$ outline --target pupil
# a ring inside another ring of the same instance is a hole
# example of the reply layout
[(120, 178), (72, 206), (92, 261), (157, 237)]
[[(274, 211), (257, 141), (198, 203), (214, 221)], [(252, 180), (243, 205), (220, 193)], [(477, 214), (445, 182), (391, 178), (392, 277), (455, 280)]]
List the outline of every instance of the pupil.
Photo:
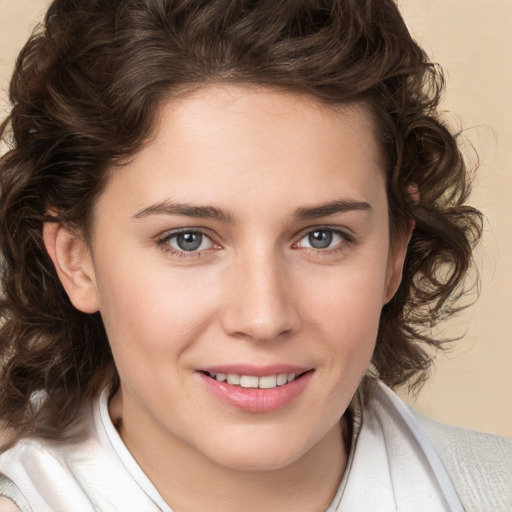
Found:
[(312, 247), (318, 249), (323, 249), (329, 247), (332, 241), (332, 232), (327, 231), (323, 230), (317, 230), (319, 231), (314, 231), (309, 234), (309, 242)]
[(187, 251), (192, 251), (197, 250), (200, 246), (202, 242), (202, 234), (193, 232), (188, 232), (184, 233), (178, 234), (176, 240), (178, 245), (182, 250)]

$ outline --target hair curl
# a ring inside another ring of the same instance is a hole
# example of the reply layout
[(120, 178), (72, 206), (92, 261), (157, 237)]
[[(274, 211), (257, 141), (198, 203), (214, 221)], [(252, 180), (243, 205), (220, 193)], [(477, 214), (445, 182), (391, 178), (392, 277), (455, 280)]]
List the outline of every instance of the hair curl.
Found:
[[(470, 190), (470, 178), (454, 137), (439, 118), (437, 110), (443, 86), (442, 74), (411, 37), (393, 0), (56, 0), (48, 10), (43, 26), (36, 30), (19, 55), (10, 86), (11, 112), (0, 128), (0, 133), (10, 148), (0, 161), (0, 238), (2, 293), (0, 300), (0, 415), (8, 426), (19, 432), (58, 438), (102, 387), (118, 379), (100, 314), (83, 314), (72, 306), (63, 289), (42, 241), (42, 223), (57, 220), (47, 214), (56, 210), (60, 221), (90, 236), (92, 207), (118, 163), (137, 152), (151, 133), (160, 102), (208, 83), (241, 83), (262, 85), (306, 94), (328, 104), (364, 103), (372, 110), (385, 159), (392, 233), (414, 219), (415, 227), (408, 249), (402, 283), (395, 297), (383, 308), (373, 364), (381, 378), (390, 385), (421, 382), (431, 363), (424, 345), (440, 346), (428, 331), (437, 321), (453, 312), (471, 261), (472, 247), (481, 234), (481, 213), (465, 204)], [(31, 397), (43, 389), (42, 405), (33, 411)], [(409, 193), (410, 187), (417, 187), (418, 195)]]

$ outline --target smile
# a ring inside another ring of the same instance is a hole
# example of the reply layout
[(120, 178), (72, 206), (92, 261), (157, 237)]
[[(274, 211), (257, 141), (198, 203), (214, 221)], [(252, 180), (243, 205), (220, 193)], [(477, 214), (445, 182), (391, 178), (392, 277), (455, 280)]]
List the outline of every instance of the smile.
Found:
[(246, 412), (257, 413), (267, 413), (291, 404), (303, 393), (314, 375), (314, 369), (308, 369), (296, 367), (285, 368), (281, 366), (270, 371), (270, 368), (262, 369), (248, 367), (244, 369), (238, 367), (238, 373), (236, 367), (203, 370), (196, 373), (207, 390), (213, 395), (229, 406)]
[(257, 377), (259, 376), (233, 374), (217, 373), (213, 373), (209, 372), (208, 375), (213, 379), (219, 382), (226, 382), (231, 385), (235, 386), (239, 386), (243, 388), (249, 388), (270, 389), (287, 384), (295, 380), (297, 374), (293, 373), (282, 373)]

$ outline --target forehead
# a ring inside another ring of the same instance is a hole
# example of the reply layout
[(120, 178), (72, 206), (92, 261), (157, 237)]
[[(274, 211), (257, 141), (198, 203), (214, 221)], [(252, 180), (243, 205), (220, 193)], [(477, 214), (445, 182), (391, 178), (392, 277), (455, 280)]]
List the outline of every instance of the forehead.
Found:
[(287, 93), (273, 89), (234, 85), (217, 85), (201, 89), (180, 98), (170, 100), (162, 105), (157, 118), (154, 136), (130, 162), (114, 172), (109, 188), (116, 188), (127, 198), (133, 198), (139, 209), (169, 197), (179, 202), (192, 200), (202, 204), (222, 203), (223, 208), (235, 209), (266, 202), (270, 208), (272, 201), (293, 207), (343, 198), (366, 201), (382, 195), (384, 180), (380, 152), (374, 132), (374, 123), (367, 107), (355, 105), (336, 106), (323, 104), (306, 95)]
[[(156, 124), (156, 137), (153, 141), (153, 149), (160, 143), (168, 144), (170, 131), (175, 130), (175, 150), (182, 146), (182, 142), (193, 143), (201, 142), (202, 146), (211, 142), (208, 151), (224, 136), (230, 137), (232, 142), (246, 142), (238, 147), (238, 153), (252, 147), (244, 137), (252, 138), (263, 145), (258, 149), (265, 150), (278, 146), (285, 150), (292, 148), (294, 154), (302, 150), (306, 154), (322, 141), (324, 148), (341, 137), (347, 139), (347, 144), (356, 142), (359, 146), (372, 147), (372, 154), (381, 164), (375, 134), (376, 125), (369, 106), (362, 104), (324, 104), (312, 96), (260, 86), (216, 84), (199, 89), (164, 103), (160, 109)], [(302, 139), (308, 140), (309, 144), (299, 145)]]

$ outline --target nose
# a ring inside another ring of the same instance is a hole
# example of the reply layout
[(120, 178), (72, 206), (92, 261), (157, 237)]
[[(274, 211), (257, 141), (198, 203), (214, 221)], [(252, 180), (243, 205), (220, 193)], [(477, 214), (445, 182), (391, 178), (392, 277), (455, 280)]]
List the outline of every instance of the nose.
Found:
[(298, 299), (293, 292), (293, 281), (290, 270), (285, 262), (279, 261), (278, 257), (270, 252), (254, 254), (250, 257), (241, 258), (232, 268), (224, 283), (225, 301), (221, 316), (224, 329), (229, 335), (261, 342), (267, 342), (288, 336), (299, 329), (301, 321), (297, 303)]

